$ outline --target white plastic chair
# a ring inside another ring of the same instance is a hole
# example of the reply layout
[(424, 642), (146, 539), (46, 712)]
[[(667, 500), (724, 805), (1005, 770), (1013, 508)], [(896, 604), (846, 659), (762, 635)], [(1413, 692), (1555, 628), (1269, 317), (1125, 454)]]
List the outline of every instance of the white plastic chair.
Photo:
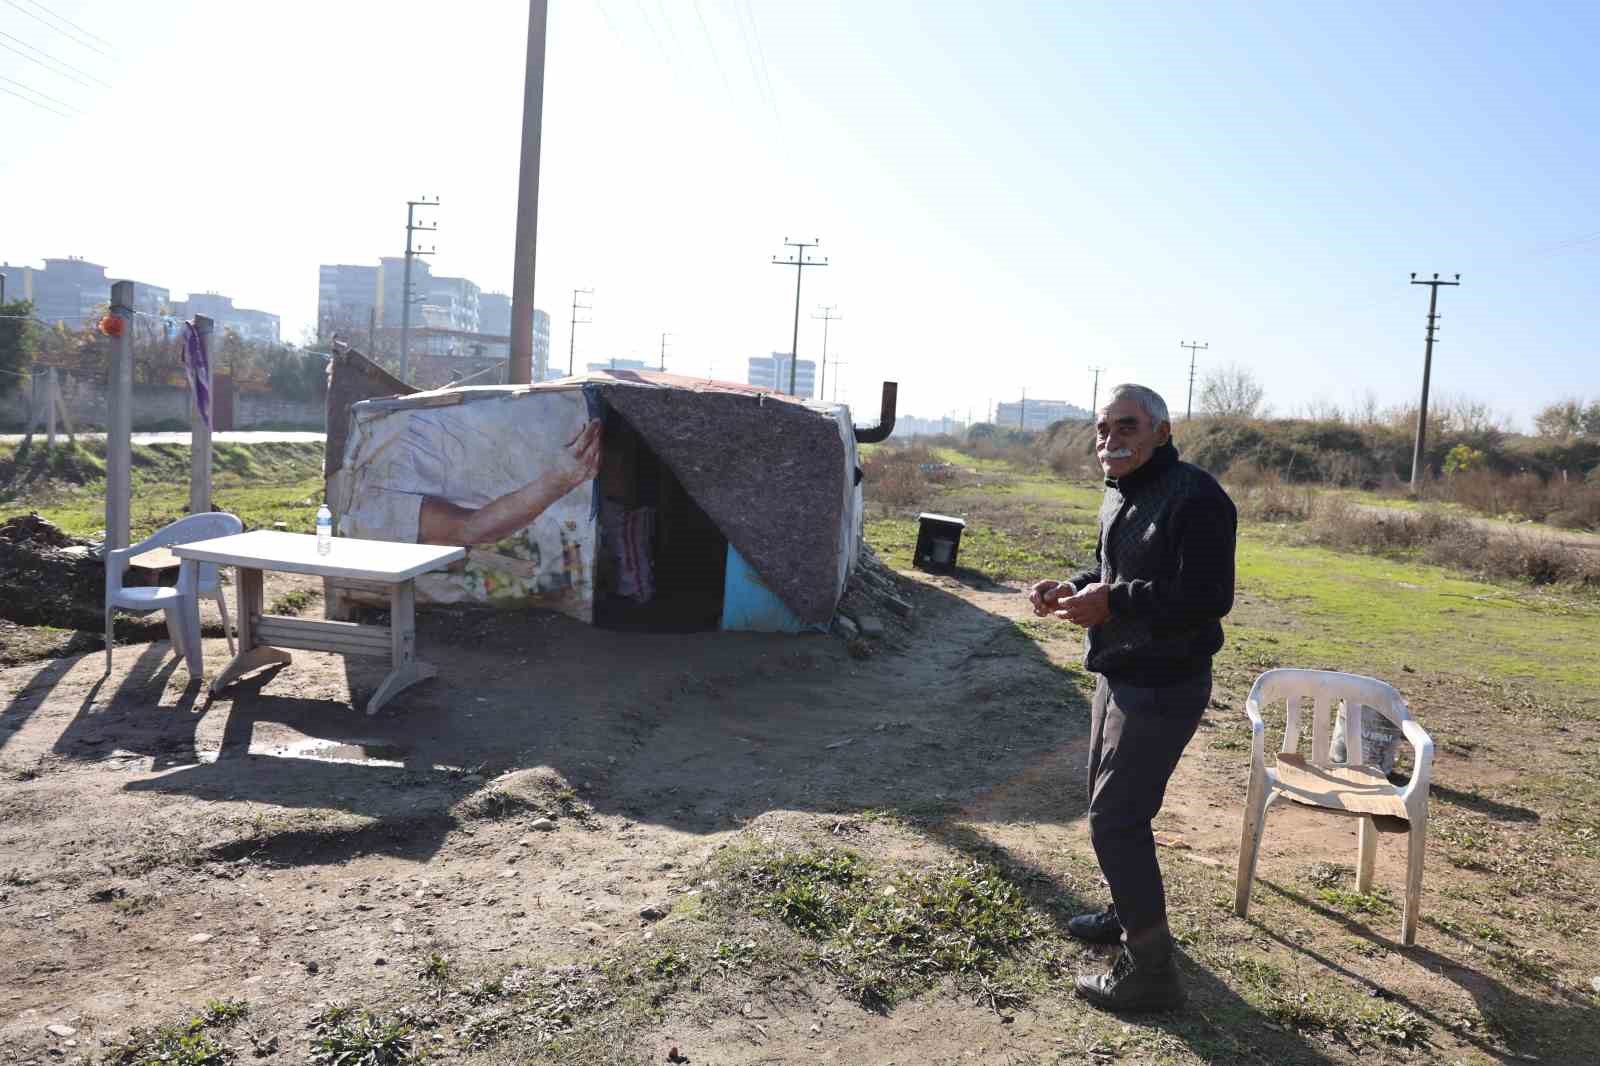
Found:
[[(1396, 832), (1403, 826), (1408, 835), (1408, 865), (1401, 937), (1406, 946), (1415, 942), (1421, 898), (1433, 741), (1414, 719), (1399, 692), (1384, 682), (1365, 676), (1317, 670), (1276, 669), (1265, 672), (1255, 682), (1245, 704), (1252, 731), (1251, 773), (1243, 821), (1235, 904), (1236, 915), (1246, 917), (1268, 805), (1280, 795), (1302, 804), (1360, 818), (1356, 888), (1369, 892), (1373, 878), (1379, 817)], [(1404, 790), (1391, 784), (1380, 768), (1331, 762), (1329, 755), (1334, 709), (1342, 701), (1345, 705), (1345, 751), (1362, 753), (1362, 706), (1371, 707), (1393, 723), (1415, 750), (1414, 769)], [(1280, 700), (1286, 701), (1286, 729), (1274, 767), (1265, 765), (1263, 707)], [(1311, 756), (1298, 754), (1303, 699), (1313, 701)]]
[(151, 549), (241, 533), (242, 521), (227, 512), (210, 512), (187, 516), (167, 526), (140, 543), (124, 549), (108, 551), (105, 558), (105, 638), (107, 675), (112, 670), (113, 612), (117, 609), (144, 612), (160, 609), (165, 613), (169, 636), (176, 652), (185, 657), (194, 675), (200, 671), (198, 597), (202, 594), (217, 600), (231, 655), (234, 647), (228, 611), (217, 565), (182, 563), (177, 587), (145, 586), (126, 587), (121, 583), (131, 559)]

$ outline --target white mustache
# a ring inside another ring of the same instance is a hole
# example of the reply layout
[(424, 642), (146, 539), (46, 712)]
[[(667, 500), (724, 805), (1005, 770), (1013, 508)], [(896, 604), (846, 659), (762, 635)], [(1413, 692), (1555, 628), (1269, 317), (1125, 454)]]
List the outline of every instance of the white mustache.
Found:
[(1132, 450), (1125, 448), (1110, 451), (1102, 450), (1098, 456), (1103, 460), (1110, 460), (1125, 459), (1133, 457), (1134, 453)]

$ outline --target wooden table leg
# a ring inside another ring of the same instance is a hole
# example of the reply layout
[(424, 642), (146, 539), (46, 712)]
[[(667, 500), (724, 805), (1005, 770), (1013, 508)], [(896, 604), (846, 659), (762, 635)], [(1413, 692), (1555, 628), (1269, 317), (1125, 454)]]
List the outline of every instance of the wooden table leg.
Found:
[(238, 654), (211, 683), (210, 690), (216, 692), (244, 674), (263, 666), (280, 663), (287, 664), (293, 659), (288, 651), (259, 644), (256, 638), (255, 621), (263, 612), (263, 574), (260, 569), (237, 567)]
[(391, 586), (390, 600), (391, 604), (390, 617), (392, 668), (369, 701), (367, 711), (368, 716), (375, 715), (380, 708), (402, 690), (420, 681), (436, 676), (436, 668), (415, 658), (414, 581), (408, 580)]

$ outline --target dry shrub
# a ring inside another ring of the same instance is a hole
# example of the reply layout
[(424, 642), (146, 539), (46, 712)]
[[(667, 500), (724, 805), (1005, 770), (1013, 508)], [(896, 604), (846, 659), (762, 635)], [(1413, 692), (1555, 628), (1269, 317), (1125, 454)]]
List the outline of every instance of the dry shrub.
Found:
[(1227, 477), (1229, 490), (1240, 516), (1245, 519), (1270, 522), (1301, 522), (1310, 517), (1316, 505), (1313, 489), (1287, 485), (1276, 471), (1266, 471), (1252, 463), (1241, 463), (1229, 471)]
[(1378, 553), (1413, 550), (1427, 544), (1465, 540), (1478, 532), (1470, 523), (1458, 517), (1434, 511), (1414, 513), (1392, 511), (1360, 506), (1343, 497), (1328, 495), (1317, 500), (1308, 530), (1309, 539), (1317, 543), (1341, 549)]
[(1507, 475), (1487, 470), (1475, 470), (1456, 474), (1437, 483), (1430, 491), (1478, 512), (1493, 516), (1521, 517), (1573, 529), (1600, 529), (1600, 485), (1590, 482), (1552, 477), (1548, 481), (1531, 471)]
[(1550, 538), (1487, 528), (1460, 517), (1435, 511), (1405, 513), (1362, 507), (1342, 497), (1326, 496), (1318, 499), (1306, 530), (1309, 541), (1338, 549), (1376, 554), (1418, 551), (1427, 562), (1485, 576), (1527, 581), (1534, 584), (1600, 584), (1600, 556)]
[(890, 508), (902, 508), (917, 505), (930, 494), (931, 487), (927, 469), (933, 467), (935, 461), (931, 452), (923, 446), (895, 447), (891, 446), (878, 449), (862, 461), (864, 488), (866, 499)]

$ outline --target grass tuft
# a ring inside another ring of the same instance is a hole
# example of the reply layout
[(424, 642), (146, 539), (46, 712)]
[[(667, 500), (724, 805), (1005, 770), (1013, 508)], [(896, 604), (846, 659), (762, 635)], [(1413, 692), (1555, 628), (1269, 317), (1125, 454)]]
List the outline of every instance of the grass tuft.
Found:
[(326, 1008), (311, 1024), (312, 1032), (310, 1061), (318, 1066), (408, 1066), (421, 1061), (421, 1053), (415, 1048), (414, 1027), (410, 1022), (373, 1013), (356, 1006), (335, 1004)]

